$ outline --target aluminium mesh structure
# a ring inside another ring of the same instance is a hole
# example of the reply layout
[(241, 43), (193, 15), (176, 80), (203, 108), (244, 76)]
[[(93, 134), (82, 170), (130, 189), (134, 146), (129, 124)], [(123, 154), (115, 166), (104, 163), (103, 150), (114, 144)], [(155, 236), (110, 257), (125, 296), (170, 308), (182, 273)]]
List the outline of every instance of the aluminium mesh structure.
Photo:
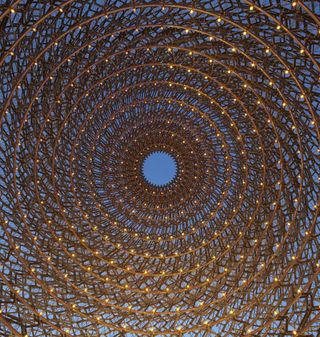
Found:
[[(55, 1), (29, 0), (0, 0), (0, 336), (39, 337), (118, 337), (158, 336), (165, 337), (320, 336), (320, 223), (319, 219), (320, 1), (248, 0), (77, 0)], [(143, 175), (142, 166), (146, 156), (155, 151), (168, 153), (177, 162), (177, 172), (172, 182), (163, 186), (150, 185)]]

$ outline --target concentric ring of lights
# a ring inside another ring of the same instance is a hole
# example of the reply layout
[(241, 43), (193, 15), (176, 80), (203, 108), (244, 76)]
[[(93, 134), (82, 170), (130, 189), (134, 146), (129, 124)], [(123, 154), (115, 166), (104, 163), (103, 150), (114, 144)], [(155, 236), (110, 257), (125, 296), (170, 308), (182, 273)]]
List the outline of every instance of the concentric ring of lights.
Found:
[[(66, 1), (60, 6), (33, 1), (28, 5), (16, 0), (12, 5), (0, 7), (1, 33), (1, 101), (0, 172), (1, 191), (0, 272), (1, 297), (0, 332), (20, 336), (121, 336), (127, 333), (131, 336), (247, 336), (302, 335), (315, 333), (319, 328), (319, 108), (319, 20), (316, 5), (300, 2), (274, 1), (267, 7), (251, 1), (145, 2), (111, 1), (106, 7), (96, 2)], [(147, 183), (141, 174), (141, 160), (154, 150), (172, 153), (178, 164), (179, 173), (172, 183), (160, 189)]]

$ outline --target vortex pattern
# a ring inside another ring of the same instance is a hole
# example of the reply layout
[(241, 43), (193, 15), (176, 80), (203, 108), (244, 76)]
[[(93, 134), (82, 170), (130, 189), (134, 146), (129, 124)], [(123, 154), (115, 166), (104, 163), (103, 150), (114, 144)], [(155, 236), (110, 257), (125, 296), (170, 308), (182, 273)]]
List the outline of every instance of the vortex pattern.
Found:
[[(0, 336), (42, 337), (177, 336), (192, 337), (215, 336), (319, 336), (320, 306), (319, 136), (320, 108), (320, 1), (248, 0), (161, 0), (126, 0), (4, 1), (0, 4), (0, 328)], [(173, 182), (162, 187), (149, 184), (144, 178), (141, 170), (145, 158), (152, 152), (165, 152), (176, 158), (177, 174)]]

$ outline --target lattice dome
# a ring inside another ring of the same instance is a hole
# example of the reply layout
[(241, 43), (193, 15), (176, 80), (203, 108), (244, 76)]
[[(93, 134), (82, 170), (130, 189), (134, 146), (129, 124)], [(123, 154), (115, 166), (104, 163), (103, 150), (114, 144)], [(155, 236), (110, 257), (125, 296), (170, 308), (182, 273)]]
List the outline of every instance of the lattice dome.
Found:
[[(319, 219), (320, 1), (248, 0), (88, 0), (43, 1), (39, 0), (0, 0), (0, 336), (56, 337), (169, 336), (192, 337), (215, 336), (320, 336), (320, 223)], [(154, 152), (166, 153), (174, 159), (176, 171), (170, 182), (162, 185), (151, 184), (143, 175), (143, 162)]]

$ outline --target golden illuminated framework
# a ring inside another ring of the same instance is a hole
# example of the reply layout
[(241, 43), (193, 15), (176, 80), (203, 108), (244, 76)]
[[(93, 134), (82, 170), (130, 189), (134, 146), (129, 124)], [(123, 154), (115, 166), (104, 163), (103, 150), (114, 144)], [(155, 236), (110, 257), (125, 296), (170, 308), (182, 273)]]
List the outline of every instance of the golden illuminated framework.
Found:
[[(1, 115), (0, 140), (0, 335), (37, 337), (172, 336), (198, 337), (205, 336), (319, 336), (320, 320), (319, 273), (319, 204), (320, 12), (320, 1), (247, 0), (126, 1), (120, 0), (2, 1), (0, 5), (0, 111)], [(148, 185), (141, 173), (141, 164), (150, 151), (167, 151), (178, 162), (178, 174), (172, 183), (163, 187)]]

